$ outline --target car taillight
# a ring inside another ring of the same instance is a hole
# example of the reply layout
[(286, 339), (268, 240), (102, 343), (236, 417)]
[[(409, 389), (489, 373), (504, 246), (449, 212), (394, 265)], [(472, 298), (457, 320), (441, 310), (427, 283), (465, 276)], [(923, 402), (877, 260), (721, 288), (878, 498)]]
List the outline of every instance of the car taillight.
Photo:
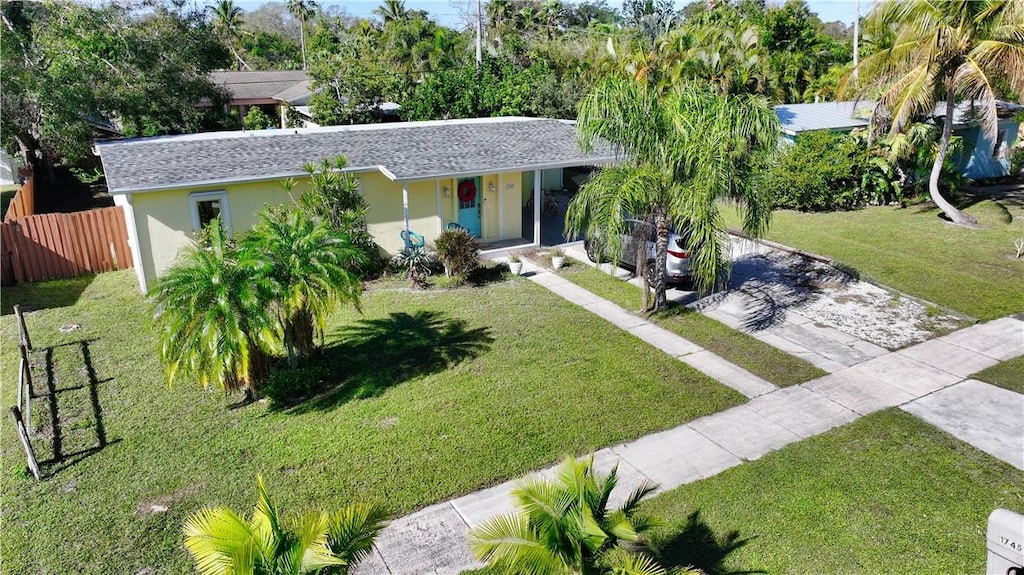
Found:
[(678, 258), (687, 258), (689, 257), (689, 253), (685, 251), (679, 251), (667, 250), (667, 253), (672, 256)]

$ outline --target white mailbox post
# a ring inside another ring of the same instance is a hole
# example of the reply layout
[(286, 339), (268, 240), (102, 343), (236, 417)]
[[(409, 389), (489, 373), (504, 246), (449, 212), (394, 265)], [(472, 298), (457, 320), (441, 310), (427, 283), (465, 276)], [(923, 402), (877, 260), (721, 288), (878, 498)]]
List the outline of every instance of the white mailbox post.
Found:
[(987, 537), (987, 575), (1024, 575), (1024, 515), (1004, 509), (997, 509), (991, 513), (988, 520)]

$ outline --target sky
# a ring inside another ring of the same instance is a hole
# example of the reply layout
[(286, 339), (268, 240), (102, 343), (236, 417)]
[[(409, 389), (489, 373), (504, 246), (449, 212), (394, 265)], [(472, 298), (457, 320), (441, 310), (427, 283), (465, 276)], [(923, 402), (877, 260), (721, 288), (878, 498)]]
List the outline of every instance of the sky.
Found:
[[(445, 25), (458, 25), (462, 20), (463, 14), (474, 9), (475, 5), (474, 0), (406, 0), (406, 8), (411, 9), (420, 9), (428, 11), (433, 18)], [(856, 0), (808, 0), (807, 3), (811, 10), (817, 13), (822, 22), (841, 21), (851, 26), (856, 17)], [(372, 10), (382, 3), (378, 0), (359, 0), (343, 1), (321, 0), (321, 6), (342, 6), (349, 15), (360, 17), (368, 17), (372, 15)], [(235, 4), (246, 10), (253, 10), (264, 4), (266, 0), (235, 0)], [(876, 0), (861, 0), (860, 7), (862, 15), (868, 12)], [(677, 0), (676, 5), (681, 8), (691, 0)], [(617, 0), (606, 0), (610, 6), (622, 6)], [(769, 0), (769, 4), (782, 2)]]

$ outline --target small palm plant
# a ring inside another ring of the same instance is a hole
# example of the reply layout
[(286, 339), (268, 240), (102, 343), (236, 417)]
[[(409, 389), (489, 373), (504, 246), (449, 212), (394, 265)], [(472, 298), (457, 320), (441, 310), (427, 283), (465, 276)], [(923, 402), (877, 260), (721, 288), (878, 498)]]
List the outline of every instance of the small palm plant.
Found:
[(270, 264), (249, 251), (236, 248), (226, 236), (218, 219), (214, 220), (204, 231), (201, 239), (185, 249), (176, 264), (163, 275), (148, 295), (155, 304), (154, 317), (159, 333), (161, 358), (166, 366), (168, 382), (172, 384), (178, 374), (195, 378), (204, 388), (213, 383), (228, 391), (243, 391), (251, 398), (269, 374), (269, 355), (278, 340), (277, 323), (269, 308), (275, 296), (275, 289), (269, 278)]
[(436, 253), (425, 247), (410, 247), (396, 254), (392, 260), (393, 267), (402, 271), (414, 286), (422, 289), (428, 287), (428, 279), (432, 272), (437, 261)]
[(261, 476), (257, 476), (258, 502), (247, 521), (227, 507), (206, 507), (193, 514), (184, 525), (185, 547), (194, 558), (198, 572), (203, 575), (238, 575), (242, 574), (295, 575), (310, 573), (329, 575), (345, 575), (371, 552), (373, 540), (384, 527), (386, 516), (380, 507), (366, 504), (356, 504), (330, 514), (323, 512), (306, 514), (299, 521), (283, 522), (269, 497)]
[(467, 231), (463, 229), (456, 229), (443, 231), (435, 241), (435, 248), (437, 256), (445, 268), (445, 273), (447, 277), (458, 276), (464, 279), (470, 275), (479, 265), (479, 246), (475, 238)]
[(507, 572), (536, 575), (618, 573), (664, 575), (671, 573), (697, 573), (692, 571), (667, 571), (647, 555), (636, 551), (644, 543), (644, 534), (657, 523), (638, 512), (639, 503), (656, 488), (648, 482), (638, 486), (618, 509), (609, 509), (609, 499), (617, 483), (617, 470), (613, 469), (607, 476), (594, 473), (592, 457), (583, 460), (568, 458), (561, 464), (553, 479), (529, 477), (520, 480), (512, 493), (517, 509), (515, 513), (494, 518), (473, 529), (470, 534), (472, 550), (477, 558)]
[(288, 353), (289, 363), (294, 366), (299, 357), (310, 357), (317, 348), (315, 341), (315, 332), (323, 333), (327, 316), (334, 311), (339, 302), (354, 304), (358, 307), (362, 284), (354, 271), (364, 260), (363, 253), (352, 246), (347, 235), (334, 230), (321, 220), (308, 217), (300, 209), (291, 211), (268, 209), (260, 214), (260, 224), (246, 238), (244, 246), (270, 263), (270, 272), (277, 294), (277, 306), (284, 345)]

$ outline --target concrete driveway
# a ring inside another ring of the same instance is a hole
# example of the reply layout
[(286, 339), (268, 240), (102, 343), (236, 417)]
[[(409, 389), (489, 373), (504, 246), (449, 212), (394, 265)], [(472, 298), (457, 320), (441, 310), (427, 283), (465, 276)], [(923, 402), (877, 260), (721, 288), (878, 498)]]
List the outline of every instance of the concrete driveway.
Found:
[[(733, 237), (732, 248), (733, 269), (728, 290), (699, 299), (694, 292), (683, 289), (669, 289), (669, 298), (808, 361), (830, 373), (963, 327), (971, 321), (857, 278), (856, 273), (840, 269), (824, 261), (764, 243)], [(643, 281), (627, 271), (605, 265), (604, 270), (641, 286)], [(580, 242), (564, 245), (568, 255), (589, 263)]]

